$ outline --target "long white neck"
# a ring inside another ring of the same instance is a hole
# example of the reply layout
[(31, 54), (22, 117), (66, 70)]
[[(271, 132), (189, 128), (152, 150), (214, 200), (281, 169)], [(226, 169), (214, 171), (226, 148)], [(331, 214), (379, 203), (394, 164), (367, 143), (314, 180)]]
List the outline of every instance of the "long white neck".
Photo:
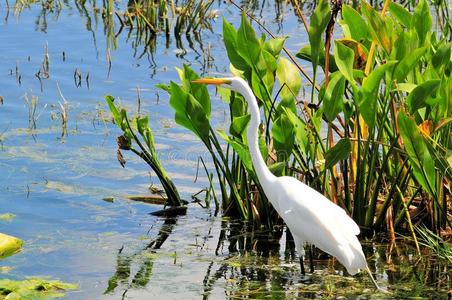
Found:
[(250, 123), (247, 130), (247, 140), (250, 153), (253, 165), (258, 178), (261, 185), (264, 189), (265, 193), (268, 194), (266, 187), (270, 186), (269, 184), (277, 178), (271, 173), (263, 159), (260, 151), (259, 144), (259, 137), (258, 130), (260, 122), (260, 114), (258, 105), (255, 97), (251, 89), (247, 85), (240, 88), (243, 90), (237, 91), (243, 95), (248, 104), (248, 109), (251, 116)]

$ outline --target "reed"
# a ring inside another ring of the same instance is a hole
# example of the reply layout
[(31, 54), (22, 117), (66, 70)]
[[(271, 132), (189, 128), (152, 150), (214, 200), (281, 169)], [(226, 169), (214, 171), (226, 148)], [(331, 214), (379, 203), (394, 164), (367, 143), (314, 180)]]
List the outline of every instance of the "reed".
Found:
[[(450, 73), (451, 69), (450, 48), (446, 33), (434, 31), (428, 3), (421, 0), (412, 13), (398, 4), (386, 1), (382, 13), (364, 2), (356, 9), (347, 5), (342, 6), (341, 26), (345, 36), (331, 41), (332, 35), (325, 39), (323, 33), (333, 31), (335, 17), (326, 1), (320, 1), (312, 16), (308, 33), (309, 45), (300, 49), (296, 56), (312, 63), (314, 72), (312, 83), (316, 86), (319, 65), (326, 76), (318, 90), (311, 89), (310, 102), (299, 98), (302, 78), (296, 63), (281, 56), (284, 38), (259, 39), (245, 16), (237, 30), (224, 19), (223, 34), (225, 47), (235, 75), (244, 77), (248, 81), (260, 103), (265, 119), (261, 149), (270, 166), (280, 175), (296, 176), (326, 195), (349, 213), (367, 234), (384, 231), (388, 223), (398, 231), (409, 227), (412, 216), (405, 211), (426, 208), (428, 212), (421, 222), (436, 230), (449, 228), (451, 167), (450, 158)], [(243, 133), (249, 119), (242, 97), (219, 89), (219, 94), (229, 103), (231, 116), (229, 132), (215, 132), (211, 127), (206, 107), (210, 107), (210, 99), (207, 92), (190, 81), (199, 77), (187, 65), (179, 73), (181, 84), (172, 83), (168, 86), (162, 86), (171, 96), (170, 102), (176, 113), (176, 122), (197, 134), (212, 155), (222, 194), (224, 213), (268, 225), (274, 223), (275, 219), (254, 175)], [(225, 154), (219, 145), (217, 134), (228, 144)], [(324, 49), (327, 44), (334, 45), (333, 55)], [(191, 123), (187, 120), (198, 120), (199, 124)]]

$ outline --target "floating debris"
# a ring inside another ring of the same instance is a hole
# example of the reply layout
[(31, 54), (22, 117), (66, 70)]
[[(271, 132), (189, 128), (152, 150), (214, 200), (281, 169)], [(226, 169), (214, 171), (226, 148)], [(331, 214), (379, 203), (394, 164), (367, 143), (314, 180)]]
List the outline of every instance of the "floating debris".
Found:
[(5, 214), (0, 214), (0, 221), (11, 221), (14, 217), (15, 219), (15, 215), (11, 213), (3, 213)]
[[(19, 252), (23, 244), (23, 241), (15, 237), (6, 234), (0, 233), (0, 259), (3, 259), (16, 253)], [(1, 287), (0, 290), (1, 292)]]

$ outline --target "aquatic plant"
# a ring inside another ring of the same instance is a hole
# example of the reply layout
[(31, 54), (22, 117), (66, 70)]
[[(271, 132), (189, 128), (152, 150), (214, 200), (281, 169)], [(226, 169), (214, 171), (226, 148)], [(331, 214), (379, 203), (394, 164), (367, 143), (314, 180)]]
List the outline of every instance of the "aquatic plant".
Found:
[(105, 96), (105, 99), (113, 116), (114, 122), (123, 132), (123, 134), (117, 138), (118, 147), (117, 154), (117, 158), (120, 164), (124, 167), (126, 162), (122, 154), (121, 150), (128, 150), (136, 154), (148, 164), (157, 175), (164, 189), (167, 199), (167, 204), (171, 206), (181, 206), (182, 202), (176, 187), (161, 164), (156, 154), (154, 139), (152, 131), (149, 126), (149, 117), (134, 116), (132, 123), (130, 120), (124, 108), (119, 108), (115, 105), (113, 96)]
[(66, 294), (63, 292), (70, 290), (77, 289), (79, 285), (62, 282), (57, 280), (49, 280), (37, 278), (29, 278), (29, 279), (18, 281), (7, 279), (0, 279), (0, 299), (49, 299), (62, 297)]
[(419, 226), (415, 228), (421, 241), (421, 244), (430, 249), (440, 258), (445, 260), (452, 264), (452, 245), (430, 230), (424, 226)]
[[(262, 135), (261, 150), (269, 165), (277, 166), (281, 173), (298, 177), (346, 209), (356, 222), (370, 234), (375, 230), (400, 230), (406, 223), (406, 207), (427, 205), (429, 209), (428, 219), (422, 220), (434, 228), (450, 226), (447, 216), (447, 203), (450, 199), (451, 164), (450, 159), (450, 94), (451, 78), (450, 43), (438, 32), (432, 32), (430, 11), (426, 2), (422, 0), (412, 13), (399, 5), (387, 1), (381, 14), (364, 2), (356, 9), (347, 5), (343, 5), (341, 26), (345, 36), (334, 41), (334, 53), (326, 55), (323, 33), (335, 24), (327, 2), (321, 1), (312, 15), (309, 33), (309, 46), (303, 47), (296, 56), (312, 61), (315, 87), (318, 66), (322, 66), (326, 77), (319, 90), (311, 89), (311, 101), (299, 100), (301, 77), (295, 64), (280, 55), (285, 38), (258, 38), (244, 14), (238, 31), (224, 19), (223, 32), (224, 42), (234, 75), (243, 77), (250, 85), (262, 108), (266, 127)], [(249, 191), (262, 190), (255, 180), (243, 134), (249, 119), (241, 96), (219, 89), (220, 95), (230, 104), (231, 124), (228, 134), (214, 131), (209, 122), (210, 99), (206, 92), (191, 82), (199, 77), (187, 65), (182, 70), (178, 70), (181, 84), (172, 83), (168, 86), (160, 86), (171, 94), (170, 103), (176, 112), (176, 122), (195, 133), (203, 142), (212, 155), (222, 191), (223, 209), (226, 215), (236, 215), (246, 220), (255, 220), (257, 224), (271, 224), (271, 211), (262, 193), (255, 198), (249, 197)], [(218, 144), (217, 133), (228, 143), (226, 155)], [(229, 195), (226, 191), (225, 184), (231, 190)], [(322, 128), (328, 128), (325, 136)]]

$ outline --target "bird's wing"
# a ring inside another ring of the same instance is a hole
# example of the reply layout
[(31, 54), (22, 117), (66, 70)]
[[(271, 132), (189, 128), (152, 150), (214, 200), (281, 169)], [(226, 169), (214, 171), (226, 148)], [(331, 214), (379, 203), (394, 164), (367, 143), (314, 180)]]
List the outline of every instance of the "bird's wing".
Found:
[(309, 242), (315, 245), (322, 250), (338, 258), (351, 274), (356, 269), (354, 265), (357, 261), (358, 268), (362, 268), (366, 266), (366, 262), (359, 241), (356, 236), (360, 231), (356, 223), (348, 216), (344, 210), (313, 189), (305, 185), (294, 178), (288, 177), (282, 177), (282, 182), (284, 193), (281, 193), (279, 199), (282, 216), (294, 236), (298, 236), (301, 240)]

